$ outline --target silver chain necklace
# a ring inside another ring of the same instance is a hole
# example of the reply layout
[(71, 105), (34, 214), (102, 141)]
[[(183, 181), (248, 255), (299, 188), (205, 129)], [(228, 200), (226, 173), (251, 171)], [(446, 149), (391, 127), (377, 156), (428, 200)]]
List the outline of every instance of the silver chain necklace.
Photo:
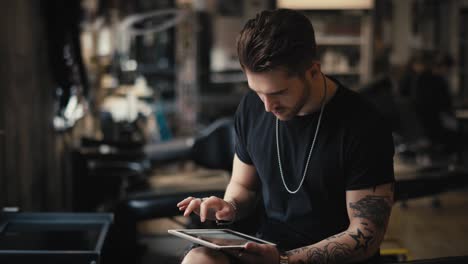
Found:
[(279, 131), (278, 133), (279, 123), (278, 118), (276, 118), (276, 143), (279, 169), (282, 181), (285, 188), (290, 194), (294, 194), (297, 193), (302, 186), (305, 179), (308, 168), (309, 163), (315, 144), (320, 126), (323, 112), (325, 106), (325, 102), (327, 93), (327, 85), (326, 80), (323, 74), (322, 75), (324, 82), (324, 95), (321, 102), (320, 112), (318, 121), (314, 136), (311, 147), (309, 152), (308, 157), (303, 174), (303, 176), (299, 185), (296, 190), (292, 191), (293, 190), (290, 190), (285, 181), (285, 180), (282, 167), (279, 146)]

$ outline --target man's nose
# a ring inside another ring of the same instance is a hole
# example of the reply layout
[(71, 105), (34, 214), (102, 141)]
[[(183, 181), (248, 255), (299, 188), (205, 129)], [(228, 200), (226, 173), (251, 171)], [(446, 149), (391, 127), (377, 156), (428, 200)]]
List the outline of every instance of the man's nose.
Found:
[(264, 96), (264, 100), (263, 100), (265, 108), (266, 113), (267, 112), (271, 112), (272, 108), (273, 110), (274, 103), (272, 99), (267, 96)]

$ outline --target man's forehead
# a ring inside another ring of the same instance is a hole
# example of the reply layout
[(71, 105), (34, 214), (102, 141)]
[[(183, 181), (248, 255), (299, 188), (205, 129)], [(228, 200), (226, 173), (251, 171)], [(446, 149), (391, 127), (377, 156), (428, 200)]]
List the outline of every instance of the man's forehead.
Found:
[(291, 81), (291, 76), (290, 76), (284, 72), (280, 71), (271, 71), (267, 72), (257, 73), (250, 72), (246, 72), (247, 79), (249, 87), (254, 91), (261, 94), (267, 94), (276, 93), (281, 91), (287, 88), (287, 84)]

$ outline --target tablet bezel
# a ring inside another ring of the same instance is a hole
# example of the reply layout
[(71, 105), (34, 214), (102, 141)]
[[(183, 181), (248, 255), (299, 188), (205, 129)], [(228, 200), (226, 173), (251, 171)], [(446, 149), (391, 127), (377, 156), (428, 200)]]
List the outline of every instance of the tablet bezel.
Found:
[(267, 244), (271, 245), (276, 246), (276, 244), (245, 234), (229, 229), (169, 229), (168, 233), (188, 240), (193, 242), (210, 248), (219, 250), (220, 249), (238, 249), (245, 248), (245, 244), (241, 245), (219, 245), (212, 242), (201, 239), (186, 233), (194, 232), (198, 232), (202, 235), (204, 231), (205, 232), (221, 231), (232, 235), (237, 236), (250, 242), (253, 242), (263, 244)]

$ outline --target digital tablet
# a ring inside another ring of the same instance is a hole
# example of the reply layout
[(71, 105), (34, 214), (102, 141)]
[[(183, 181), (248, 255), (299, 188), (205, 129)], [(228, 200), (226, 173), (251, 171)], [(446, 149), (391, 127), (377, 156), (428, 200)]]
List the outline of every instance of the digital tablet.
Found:
[(228, 229), (172, 229), (167, 232), (173, 235), (189, 240), (193, 242), (210, 248), (217, 249), (240, 248), (244, 248), (248, 242), (253, 242), (261, 244), (266, 244), (275, 245), (275, 244), (267, 241)]

